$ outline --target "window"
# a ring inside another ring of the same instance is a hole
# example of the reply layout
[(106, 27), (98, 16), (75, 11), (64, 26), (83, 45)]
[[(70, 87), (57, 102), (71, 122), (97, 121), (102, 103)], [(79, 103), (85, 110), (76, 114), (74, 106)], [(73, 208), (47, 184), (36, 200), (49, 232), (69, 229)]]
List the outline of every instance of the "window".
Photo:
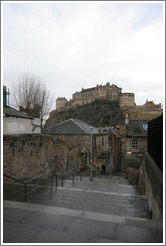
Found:
[(131, 149), (134, 150), (138, 150), (138, 143), (136, 139), (134, 139), (133, 141), (132, 139), (131, 145)]
[(146, 132), (148, 129), (148, 124), (143, 124), (143, 128)]

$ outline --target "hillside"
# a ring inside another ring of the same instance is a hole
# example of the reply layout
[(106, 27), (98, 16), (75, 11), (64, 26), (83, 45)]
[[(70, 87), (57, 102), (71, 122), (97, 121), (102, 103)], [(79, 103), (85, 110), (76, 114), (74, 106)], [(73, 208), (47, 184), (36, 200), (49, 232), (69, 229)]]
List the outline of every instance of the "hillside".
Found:
[(117, 124), (119, 125), (123, 125), (124, 123), (124, 115), (119, 105), (119, 102), (112, 102), (105, 100), (97, 100), (91, 103), (66, 110), (58, 111), (52, 111), (48, 120), (46, 121), (45, 128), (47, 128), (57, 124), (68, 119), (73, 118), (81, 120), (89, 124), (91, 124), (97, 127), (113, 126), (114, 128)]

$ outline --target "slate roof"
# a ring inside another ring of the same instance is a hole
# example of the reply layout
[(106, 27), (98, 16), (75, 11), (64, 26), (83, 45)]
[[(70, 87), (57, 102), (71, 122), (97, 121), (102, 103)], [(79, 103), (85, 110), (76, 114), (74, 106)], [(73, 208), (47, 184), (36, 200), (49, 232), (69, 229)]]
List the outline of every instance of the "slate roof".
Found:
[(149, 130), (145, 130), (143, 127), (143, 125), (149, 124), (147, 123), (150, 121), (146, 120), (129, 120), (128, 128), (127, 133), (128, 136), (131, 137), (147, 137), (148, 131)]
[[(67, 134), (84, 135), (91, 134), (91, 132), (90, 125), (80, 120), (76, 119), (69, 119), (67, 120), (62, 122), (58, 124), (44, 130), (43, 129), (43, 133), (54, 134)], [(95, 134), (99, 133), (98, 128), (97, 128), (93, 126), (92, 130), (92, 134)]]
[(8, 106), (6, 109), (6, 114), (5, 112), (6, 116), (8, 116), (22, 118), (32, 119), (34, 118), (30, 116), (24, 112), (21, 112), (13, 108)]

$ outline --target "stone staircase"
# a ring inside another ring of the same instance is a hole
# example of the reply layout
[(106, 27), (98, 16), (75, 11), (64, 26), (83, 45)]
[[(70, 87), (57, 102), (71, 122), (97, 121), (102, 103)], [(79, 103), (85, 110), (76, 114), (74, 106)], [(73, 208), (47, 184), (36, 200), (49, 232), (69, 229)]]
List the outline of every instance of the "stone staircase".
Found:
[[(139, 194), (139, 192), (135, 187), (131, 186), (122, 173), (109, 176), (103, 175), (96, 177), (91, 181), (89, 177), (84, 177), (81, 182), (79, 176), (75, 178), (74, 186), (70, 178), (64, 181), (64, 187), (55, 187), (55, 182), (51, 190), (48, 181), (35, 183), (28, 186), (28, 204), (21, 201), (21, 185), (14, 186), (10, 184), (4, 184), (4, 222), (5, 220), (4, 229), (5, 231), (4, 236), (5, 242), (17, 242), (21, 239), (25, 243), (29, 242), (34, 243), (52, 242), (55, 243), (160, 243), (163, 241), (162, 230), (162, 221), (153, 221), (149, 219), (149, 213), (145, 197)], [(36, 236), (23, 237), (17, 232), (17, 236), (10, 230), (11, 222), (17, 227), (22, 226), (22, 228), (29, 226), (33, 227), (33, 231), (37, 230)], [(15, 209), (15, 213), (21, 210), (23, 216), (20, 220), (15, 222), (12, 213), (12, 209)], [(50, 237), (46, 234), (41, 236), (40, 230), (47, 230), (49, 229)], [(16, 193), (8, 191), (14, 188)], [(57, 183), (61, 185), (61, 179)], [(13, 199), (12, 198), (12, 194), (14, 194)], [(11, 216), (9, 219), (9, 213)]]

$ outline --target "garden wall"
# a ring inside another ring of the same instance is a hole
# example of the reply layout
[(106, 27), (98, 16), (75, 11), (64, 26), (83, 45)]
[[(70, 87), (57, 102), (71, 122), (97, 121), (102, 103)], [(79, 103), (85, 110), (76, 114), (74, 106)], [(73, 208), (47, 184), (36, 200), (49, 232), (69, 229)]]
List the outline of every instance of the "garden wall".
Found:
[(163, 176), (160, 170), (156, 164), (147, 152), (146, 152), (144, 157), (140, 168), (139, 183), (139, 187), (143, 194), (146, 196), (150, 213), (151, 213), (151, 218), (155, 220), (159, 220), (162, 219), (163, 215)]

